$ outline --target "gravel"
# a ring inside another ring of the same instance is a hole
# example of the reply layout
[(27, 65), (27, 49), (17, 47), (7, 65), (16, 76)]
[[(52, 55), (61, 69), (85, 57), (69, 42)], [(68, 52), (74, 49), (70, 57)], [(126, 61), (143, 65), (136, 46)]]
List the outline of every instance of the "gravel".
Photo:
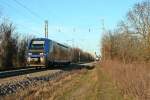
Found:
[(12, 82), (4, 84), (1, 84), (0, 87), (0, 96), (6, 96), (10, 94), (14, 93), (21, 89), (25, 89), (31, 85), (36, 85), (40, 82), (43, 82), (53, 80), (57, 78), (57, 77), (62, 75), (64, 73), (68, 73), (70, 72), (63, 71), (60, 71), (50, 74), (45, 75), (36, 77), (25, 77), (27, 78), (16, 82)]
[[(61, 78), (62, 75), (67, 75), (77, 71), (77, 70), (81, 70), (82, 68), (86, 68), (85, 65), (81, 65), (83, 66), (74, 66), (66, 68), (65, 68), (62, 70), (48, 70), (34, 73), (23, 75), (21, 75), (13, 77), (2, 79), (0, 79), (0, 97), (7, 96), (13, 93), (15, 93), (19, 90), (23, 90), (30, 87), (31, 86), (41, 85), (39, 83), (47, 82), (53, 80)], [(69, 70), (66, 70), (67, 69)]]

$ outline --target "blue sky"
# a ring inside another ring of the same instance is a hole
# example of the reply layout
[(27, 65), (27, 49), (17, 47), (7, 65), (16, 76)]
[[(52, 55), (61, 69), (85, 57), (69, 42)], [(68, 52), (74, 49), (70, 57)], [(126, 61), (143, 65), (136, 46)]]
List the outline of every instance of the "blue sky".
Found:
[[(36, 14), (31, 14), (28, 10), (24, 8), (15, 2), (15, 0), (0, 0), (0, 8), (3, 16), (7, 17), (11, 21), (16, 25), (16, 30), (24, 35), (26, 35), (30, 34), (35, 35), (38, 37), (44, 37), (44, 20), (48, 20), (49, 24), (49, 38), (62, 43), (66, 43), (83, 49), (83, 50), (88, 51), (92, 53), (95, 52), (99, 53), (100, 43), (103, 34), (102, 33), (102, 19), (104, 19), (104, 24), (106, 28), (111, 29), (115, 28), (115, 27), (120, 20), (124, 19), (125, 16), (129, 9), (131, 9), (135, 3), (142, 1), (143, 0), (16, 0), (32, 11), (30, 12), (34, 12)], [(90, 33), (89, 31), (90, 28)]]

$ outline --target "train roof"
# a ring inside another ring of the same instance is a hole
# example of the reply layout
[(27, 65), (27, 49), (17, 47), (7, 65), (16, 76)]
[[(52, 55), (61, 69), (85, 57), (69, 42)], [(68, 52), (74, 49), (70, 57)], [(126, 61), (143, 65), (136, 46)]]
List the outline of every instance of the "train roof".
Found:
[(52, 40), (45, 38), (34, 38), (31, 40), (48, 40), (52, 41)]
[(53, 40), (46, 38), (34, 38), (31, 40), (45, 40), (54, 42), (62, 46), (70, 48), (70, 46), (60, 43), (57, 42)]

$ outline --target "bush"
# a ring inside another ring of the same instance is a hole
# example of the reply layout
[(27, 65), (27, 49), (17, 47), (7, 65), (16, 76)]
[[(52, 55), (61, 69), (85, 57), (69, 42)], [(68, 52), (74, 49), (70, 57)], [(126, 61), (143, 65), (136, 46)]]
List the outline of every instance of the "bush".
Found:
[(150, 2), (146, 0), (140, 3), (135, 4), (135, 5), (127, 14), (127, 19), (124, 20), (119, 23), (117, 28), (115, 30), (107, 31), (106, 31), (102, 41), (102, 49), (101, 47), (102, 53), (102, 59), (101, 63), (103, 68), (105, 72), (109, 74), (109, 76), (113, 78), (116, 84), (121, 90), (122, 94), (126, 97), (130, 96), (134, 98), (136, 100), (149, 100), (150, 88), (150, 75), (149, 77), (150, 69), (150, 26)]
[(101, 62), (104, 71), (108, 73), (109, 75), (114, 81), (117, 87), (120, 88), (122, 94), (125, 98), (127, 97), (131, 97), (135, 99), (136, 100), (149, 100), (150, 88), (150, 79), (149, 75), (150, 71), (150, 64), (143, 63), (139, 63), (135, 62), (130, 64), (124, 64), (121, 62), (113, 60), (104, 60), (106, 61), (102, 61), (102, 64)]

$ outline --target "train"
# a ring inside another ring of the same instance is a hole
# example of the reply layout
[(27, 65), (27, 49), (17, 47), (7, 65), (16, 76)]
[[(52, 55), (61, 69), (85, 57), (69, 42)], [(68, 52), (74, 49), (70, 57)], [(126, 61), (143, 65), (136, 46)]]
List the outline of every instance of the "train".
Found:
[(38, 68), (36, 67), (49, 67), (51, 65), (63, 65), (70, 64), (72, 61), (72, 48), (63, 44), (57, 42), (47, 38), (36, 38), (32, 39), (29, 43), (27, 52), (26, 57), (26, 61), (27, 61), (26, 65), (29, 66)]

